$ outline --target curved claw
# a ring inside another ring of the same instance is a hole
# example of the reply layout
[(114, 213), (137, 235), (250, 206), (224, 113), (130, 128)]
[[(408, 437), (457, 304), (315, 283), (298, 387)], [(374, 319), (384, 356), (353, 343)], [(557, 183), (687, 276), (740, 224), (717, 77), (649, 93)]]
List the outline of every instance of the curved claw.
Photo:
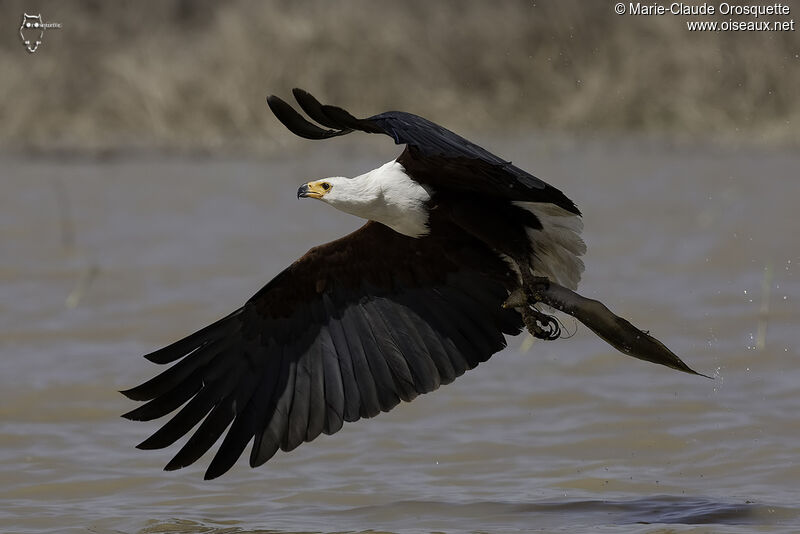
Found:
[(561, 328), (555, 317), (543, 313), (533, 308), (529, 307), (523, 310), (523, 320), (529, 332), (536, 338), (546, 340), (554, 340), (559, 338), (561, 334)]

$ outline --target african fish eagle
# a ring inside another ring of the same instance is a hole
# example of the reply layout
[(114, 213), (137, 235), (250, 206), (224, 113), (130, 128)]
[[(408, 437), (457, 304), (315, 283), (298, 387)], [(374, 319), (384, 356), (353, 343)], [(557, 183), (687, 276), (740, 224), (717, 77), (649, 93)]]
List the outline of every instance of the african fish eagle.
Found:
[(558, 189), (437, 124), (407, 112), (388, 112), (359, 120), (341, 108), (322, 104), (307, 92), (295, 88), (293, 95), (306, 114), (325, 128), (312, 124), (276, 95), (267, 98), (270, 109), (289, 130), (307, 139), (324, 139), (359, 131), (388, 135), (405, 148), (397, 159), (355, 178), (333, 177), (306, 183), (297, 190), (297, 197), (313, 198), (368, 221), (359, 230), (311, 250), (279, 274), (236, 311), (188, 337), (145, 356), (155, 364), (175, 364), (143, 384), (123, 392), (130, 399), (148, 402), (123, 416), (133, 420), (152, 420), (181, 410), (138, 447), (144, 449), (166, 448), (203, 421), (165, 469), (174, 470), (196, 462), (228, 430), (204, 476), (215, 478), (229, 470), (253, 439), (249, 465), (256, 467), (268, 461), (280, 448), (287, 452), (323, 433), (334, 434), (347, 422), (373, 417), (452, 381), (506, 346), (505, 335), (516, 335), (526, 327), (536, 338), (553, 339), (559, 336), (558, 322), (546, 312), (553, 308), (571, 314), (619, 350), (631, 356), (695, 373), (659, 341), (609, 311), (603, 304), (574, 293), (583, 270), (580, 210)]

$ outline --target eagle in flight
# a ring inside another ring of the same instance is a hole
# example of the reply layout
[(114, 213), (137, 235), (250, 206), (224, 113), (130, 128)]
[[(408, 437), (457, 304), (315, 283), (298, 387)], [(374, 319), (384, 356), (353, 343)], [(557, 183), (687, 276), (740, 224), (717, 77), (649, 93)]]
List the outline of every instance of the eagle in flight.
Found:
[(580, 209), (562, 191), (437, 124), (410, 113), (391, 111), (360, 120), (339, 107), (324, 105), (308, 93), (297, 88), (292, 92), (301, 109), (322, 127), (310, 122), (283, 100), (273, 95), (266, 100), (273, 113), (292, 132), (307, 139), (326, 139), (358, 131), (388, 135), (405, 149), (396, 159), (360, 176), (327, 178), (306, 183), (297, 190), (298, 198), (312, 198), (367, 220), (361, 228), (337, 240), (313, 248), (285, 269), (236, 311), (193, 334), (145, 356), (150, 362), (173, 365), (148, 381), (122, 393), (131, 399), (147, 402), (123, 416), (132, 420), (153, 420), (181, 409), (138, 448), (157, 449), (169, 446), (201, 423), (166, 467), (167, 471), (193, 464), (226, 433), (204, 475), (207, 480), (229, 471), (251, 440), (250, 466), (261, 466), (279, 450), (290, 451), (322, 434), (334, 434), (346, 423), (376, 416), (452, 381), (505, 347), (507, 336), (526, 330), (539, 339), (556, 339), (561, 331), (551, 308), (571, 314), (622, 353), (697, 375), (663, 344), (596, 301), (575, 293), (583, 269)]

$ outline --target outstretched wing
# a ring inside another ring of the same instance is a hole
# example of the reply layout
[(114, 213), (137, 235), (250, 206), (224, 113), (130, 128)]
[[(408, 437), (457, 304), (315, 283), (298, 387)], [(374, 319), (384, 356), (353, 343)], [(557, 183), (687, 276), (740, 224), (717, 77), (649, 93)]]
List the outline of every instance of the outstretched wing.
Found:
[(131, 399), (149, 402), (124, 415), (131, 420), (152, 420), (184, 407), (139, 447), (145, 449), (167, 448), (202, 420), (200, 426), (166, 467), (167, 471), (189, 465), (206, 453), (230, 426), (206, 473), (207, 480), (227, 472), (253, 438), (250, 466), (256, 467), (271, 458), (279, 448), (288, 451), (324, 433), (335, 434), (345, 422), (370, 417), (450, 382), (506, 346), (504, 334), (517, 334), (522, 326), (519, 314), (501, 307), (515, 276), (495, 253), (467, 236), (409, 238), (371, 221), (360, 229), (336, 241), (315, 248), (278, 275), (239, 310), (180, 341), (146, 356), (157, 364), (177, 363), (148, 381), (123, 393)]
[(551, 203), (579, 216), (580, 212), (570, 199), (556, 188), (440, 125), (411, 113), (392, 111), (383, 113), (364, 119), (358, 119), (341, 108), (322, 104), (302, 89), (294, 89), (293, 94), (301, 108), (314, 120), (329, 129), (322, 128), (308, 121), (278, 96), (269, 96), (267, 101), (274, 114), (292, 133), (308, 139), (324, 139), (347, 134), (355, 130), (371, 133), (381, 133), (391, 136), (397, 144), (405, 144), (406, 148), (398, 159), (408, 174), (418, 181), (438, 189), (486, 194), (510, 200)]

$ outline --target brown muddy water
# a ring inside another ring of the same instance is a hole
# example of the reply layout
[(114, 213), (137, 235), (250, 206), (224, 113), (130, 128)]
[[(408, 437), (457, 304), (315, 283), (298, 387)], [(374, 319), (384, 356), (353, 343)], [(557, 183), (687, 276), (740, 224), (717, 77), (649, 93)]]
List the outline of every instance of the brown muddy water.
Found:
[(580, 290), (653, 333), (712, 381), (618, 355), (583, 326), (570, 339), (530, 344), (524, 335), (509, 339), (509, 347), (456, 382), (369, 421), (359, 421), (251, 471), (242, 460), (229, 474), (208, 483), (201, 479), (208, 458), (180, 472), (160, 470), (175, 451), (140, 451), (135, 448), (157, 425), (125, 421), (118, 416), (134, 406), (116, 391), (136, 384), (158, 371), (140, 356), (229, 313), (305, 250), (354, 229), (360, 222), (319, 203), (294, 198), (299, 183), (326, 175), (360, 173), (396, 155), (395, 147), (342, 142), (314, 144), (270, 160), (129, 157), (103, 162), (2, 158), (0, 206), (0, 532), (462, 532), (764, 532), (800, 530), (800, 306), (800, 156), (794, 153), (697, 147), (669, 148), (640, 141), (551, 143), (538, 136), (506, 141), (475, 139), (564, 190), (584, 210), (587, 270)]

